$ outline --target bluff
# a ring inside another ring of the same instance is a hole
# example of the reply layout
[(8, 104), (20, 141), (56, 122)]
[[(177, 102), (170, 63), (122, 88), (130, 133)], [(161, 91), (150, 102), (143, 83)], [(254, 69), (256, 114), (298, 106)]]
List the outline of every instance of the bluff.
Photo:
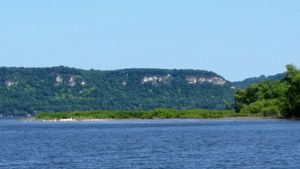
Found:
[(26, 68), (0, 67), (0, 116), (35, 114), (39, 112), (53, 112), (62, 111), (97, 110), (147, 110), (155, 108), (164, 108), (187, 109), (201, 108), (208, 109), (225, 109), (225, 103), (232, 103), (233, 99), (233, 84), (214, 72), (199, 70), (186, 70), (148, 69), (126, 69), (109, 71), (91, 70), (85, 70), (59, 66), (61, 67), (41, 68)]

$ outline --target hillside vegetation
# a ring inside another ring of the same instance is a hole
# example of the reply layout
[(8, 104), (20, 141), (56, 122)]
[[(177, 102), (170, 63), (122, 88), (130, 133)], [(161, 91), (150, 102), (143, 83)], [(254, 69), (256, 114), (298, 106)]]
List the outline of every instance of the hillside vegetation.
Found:
[(272, 81), (266, 81), (256, 84), (252, 85), (246, 89), (242, 89), (236, 90), (234, 97), (235, 99), (235, 108), (237, 112), (244, 113), (248, 113), (253, 114), (262, 113), (266, 116), (280, 116), (290, 118), (300, 118), (300, 72), (295, 66), (291, 65), (287, 65), (287, 70), (283, 79), (284, 80)]
[(223, 109), (230, 106), (233, 102), (233, 93), (232, 84), (220, 76), (213, 72), (197, 70), (176, 70), (154, 69), (129, 69), (110, 71), (86, 70), (64, 67), (42, 68), (10, 68), (2, 67), (0, 70), (0, 116), (35, 114), (42, 112), (54, 112), (69, 111), (92, 110), (148, 110), (156, 108), (193, 109)]
[(233, 81), (233, 86), (235, 86), (237, 88), (241, 89), (245, 89), (253, 84), (255, 84), (265, 81), (276, 81), (283, 80), (285, 75), (284, 73), (280, 73), (275, 75), (269, 76), (262, 75), (258, 77), (256, 77), (248, 78), (242, 81), (234, 82)]

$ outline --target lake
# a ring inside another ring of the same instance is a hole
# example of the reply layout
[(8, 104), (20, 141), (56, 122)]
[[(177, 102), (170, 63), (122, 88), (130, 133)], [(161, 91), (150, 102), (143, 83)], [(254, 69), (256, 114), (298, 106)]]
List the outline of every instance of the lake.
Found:
[(142, 168), (149, 169), (175, 169), (224, 168), (236, 169), (247, 168), (281, 168), (298, 169), (300, 165), (300, 121), (278, 120), (120, 120), (100, 122), (40, 122), (16, 120), (0, 120), (0, 169), (83, 169), (138, 169)]

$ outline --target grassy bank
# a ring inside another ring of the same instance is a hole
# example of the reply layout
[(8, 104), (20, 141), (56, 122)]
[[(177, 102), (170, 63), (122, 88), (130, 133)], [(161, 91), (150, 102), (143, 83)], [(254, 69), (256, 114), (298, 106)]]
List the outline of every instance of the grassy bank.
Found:
[(192, 119), (213, 118), (236, 117), (245, 117), (262, 116), (258, 114), (254, 115), (253, 114), (237, 113), (231, 110), (206, 110), (202, 109), (186, 110), (164, 109), (155, 109), (148, 111), (102, 111), (104, 110), (98, 111), (90, 111), (70, 112), (48, 113), (41, 113), (36, 115), (35, 118), (39, 120), (44, 120), (67, 119), (74, 119), (78, 120), (89, 119), (177, 119), (175, 118), (182, 119)]

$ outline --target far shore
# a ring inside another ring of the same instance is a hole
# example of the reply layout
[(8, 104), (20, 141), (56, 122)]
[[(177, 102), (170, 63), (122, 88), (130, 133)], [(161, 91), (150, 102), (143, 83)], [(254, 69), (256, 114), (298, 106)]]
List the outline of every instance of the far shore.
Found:
[(282, 120), (282, 118), (274, 117), (252, 116), (246, 117), (248, 116), (243, 116), (239, 117), (232, 117), (214, 118), (163, 118), (145, 119), (135, 118), (117, 119), (108, 119), (110, 118), (104, 119), (77, 119), (73, 118), (61, 119), (50, 119), (52, 120), (46, 119), (34, 119), (36, 118), (25, 119), (26, 121), (30, 121), (49, 122), (98, 122), (117, 121), (147, 121), (172, 120), (214, 120), (225, 120), (223, 121), (230, 120)]

